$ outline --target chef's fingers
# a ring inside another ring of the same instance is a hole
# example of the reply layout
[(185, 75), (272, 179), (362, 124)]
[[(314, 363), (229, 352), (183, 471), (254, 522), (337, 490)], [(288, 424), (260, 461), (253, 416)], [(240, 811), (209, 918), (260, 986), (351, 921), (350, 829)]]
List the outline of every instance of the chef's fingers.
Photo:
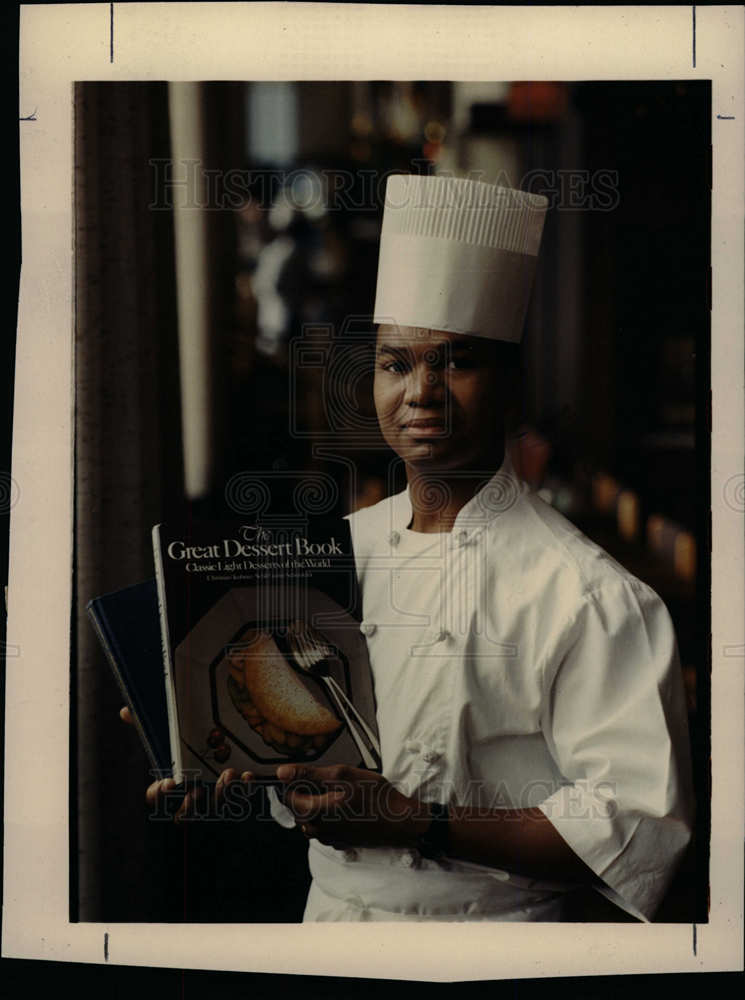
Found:
[(346, 789), (340, 789), (329, 791), (319, 795), (310, 793), (299, 788), (289, 788), (284, 795), (283, 802), (291, 811), (297, 820), (301, 822), (317, 818), (327, 818), (334, 815), (336, 811), (347, 798), (349, 793)]
[(177, 788), (176, 782), (171, 778), (167, 778), (154, 781), (146, 790), (146, 801), (148, 805), (156, 806)]
[(281, 765), (277, 770), (277, 776), (284, 786), (283, 801), (300, 820), (314, 816), (335, 815), (342, 803), (354, 799), (357, 785), (363, 775), (358, 769), (340, 765), (322, 767), (306, 765)]
[(220, 773), (216, 782), (214, 795), (216, 804), (219, 805), (223, 802), (225, 796), (225, 792), (229, 785), (238, 779), (238, 772), (233, 768), (227, 768)]
[(146, 791), (146, 802), (160, 819), (165, 819), (174, 814), (175, 819), (180, 820), (194, 815), (199, 804), (203, 802), (205, 797), (205, 787), (191, 782), (178, 785), (172, 777), (153, 781)]
[(227, 789), (238, 782), (243, 786), (247, 787), (249, 793), (255, 792), (257, 786), (254, 783), (254, 776), (250, 771), (245, 771), (239, 774), (237, 770), (233, 768), (227, 768), (219, 774), (215, 787), (215, 801), (219, 804), (224, 800)]
[(245, 771), (241, 773), (232, 768), (228, 768), (219, 775), (214, 791), (214, 802), (217, 814), (221, 818), (227, 817), (236, 819), (246, 814), (246, 810), (250, 808), (247, 803), (260, 786), (255, 783), (253, 772)]
[(376, 780), (379, 775), (346, 765), (319, 766), (290, 764), (292, 765), (280, 765), (277, 769), (276, 774), (280, 781), (285, 784), (293, 782), (301, 782), (306, 785), (317, 786), (321, 789), (331, 786), (358, 781), (371, 777)]
[(129, 725), (134, 725), (134, 719), (132, 715), (131, 711), (128, 706), (123, 706), (120, 710), (119, 715), (121, 720)]
[(177, 824), (185, 820), (193, 818), (197, 815), (204, 812), (204, 803), (206, 796), (206, 789), (202, 786), (197, 786), (189, 789), (184, 796), (183, 802), (174, 816), (174, 820)]

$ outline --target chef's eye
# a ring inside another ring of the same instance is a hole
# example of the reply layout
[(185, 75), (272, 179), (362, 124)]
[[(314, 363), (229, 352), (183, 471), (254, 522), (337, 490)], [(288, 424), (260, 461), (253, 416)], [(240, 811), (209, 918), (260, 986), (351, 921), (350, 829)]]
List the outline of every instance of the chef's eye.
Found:
[(382, 370), (396, 374), (403, 374), (408, 370), (408, 366), (405, 361), (398, 359), (394, 360), (391, 360), (381, 363), (381, 368)]
[(446, 366), (448, 370), (454, 371), (470, 369), (476, 366), (473, 358), (468, 356), (463, 357), (453, 357), (449, 359)]

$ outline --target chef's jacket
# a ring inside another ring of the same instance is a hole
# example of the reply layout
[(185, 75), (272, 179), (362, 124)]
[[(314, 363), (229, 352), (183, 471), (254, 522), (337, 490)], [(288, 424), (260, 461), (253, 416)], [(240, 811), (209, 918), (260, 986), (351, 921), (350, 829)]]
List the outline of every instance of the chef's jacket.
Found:
[[(600, 877), (599, 891), (640, 920), (650, 920), (665, 893), (691, 834), (693, 803), (686, 709), (675, 636), (668, 613), (659, 597), (518, 480), (507, 457), (497, 474), (461, 509), (450, 533), (432, 534), (409, 531), (412, 509), (407, 490), (349, 516), (375, 691), (384, 776), (404, 793), (421, 799), (490, 808), (539, 808), (575, 853)], [(412, 850), (393, 848), (336, 849), (311, 840), (308, 859), (313, 878), (304, 920), (558, 920), (569, 883), (540, 880), (454, 859), (428, 860)]]

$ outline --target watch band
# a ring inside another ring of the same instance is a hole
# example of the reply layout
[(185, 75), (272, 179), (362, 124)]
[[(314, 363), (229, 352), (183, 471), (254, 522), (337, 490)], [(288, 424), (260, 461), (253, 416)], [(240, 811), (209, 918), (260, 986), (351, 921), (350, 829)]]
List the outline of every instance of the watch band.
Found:
[(447, 804), (434, 803), (429, 803), (432, 818), (427, 830), (417, 838), (417, 850), (423, 857), (434, 860), (442, 857), (446, 854), (448, 841), (449, 808)]

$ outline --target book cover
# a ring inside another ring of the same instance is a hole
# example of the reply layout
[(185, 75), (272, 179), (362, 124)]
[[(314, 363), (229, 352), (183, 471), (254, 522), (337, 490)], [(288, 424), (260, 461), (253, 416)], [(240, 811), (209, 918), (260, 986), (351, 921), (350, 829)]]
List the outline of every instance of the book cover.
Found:
[(93, 599), (86, 605), (86, 610), (133, 717), (142, 742), (153, 768), (165, 775), (170, 774), (171, 752), (156, 581), (152, 579)]
[(211, 781), (226, 767), (251, 771), (259, 781), (274, 781), (277, 766), (284, 763), (349, 764), (379, 771), (380, 757), (373, 688), (366, 642), (360, 631), (360, 603), (348, 522), (321, 518), (298, 524), (275, 519), (262, 523), (226, 522), (154, 526), (153, 537), (174, 776)]

